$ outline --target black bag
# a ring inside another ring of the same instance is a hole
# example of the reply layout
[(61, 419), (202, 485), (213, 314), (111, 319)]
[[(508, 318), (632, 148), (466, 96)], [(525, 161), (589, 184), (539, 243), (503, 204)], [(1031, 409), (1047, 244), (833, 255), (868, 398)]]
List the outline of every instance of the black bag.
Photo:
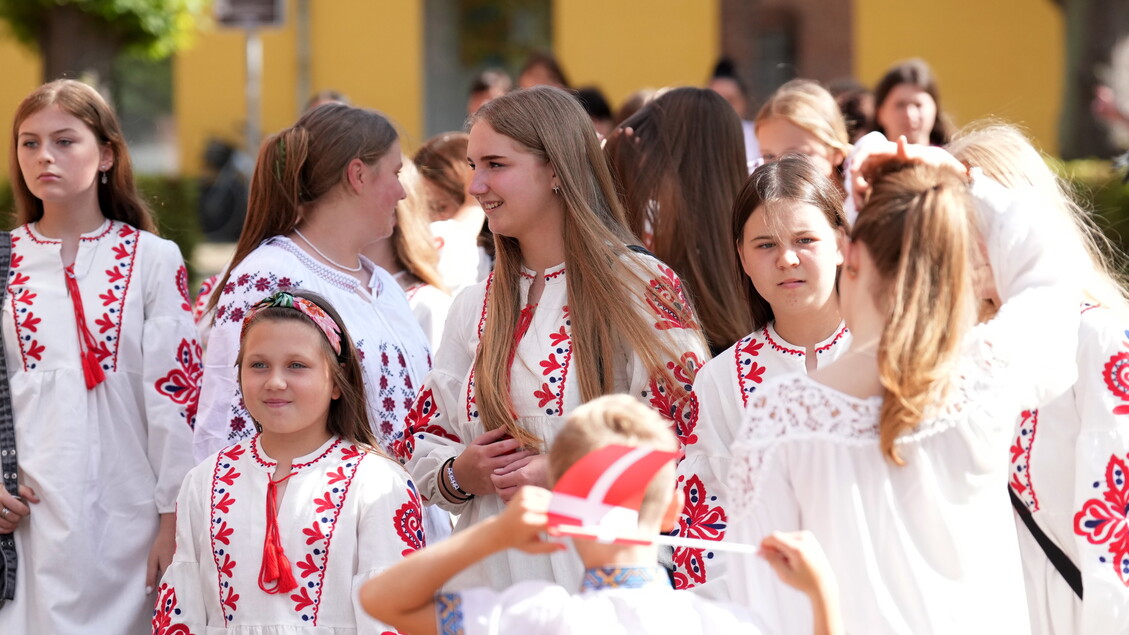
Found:
[[(0, 330), (0, 474), (4, 488), (13, 496), (18, 496), (18, 470), (14, 421), (5, 354), (3, 350), (2, 328)], [(15, 596), (17, 560), (14, 534), (0, 534), (0, 607)], [(11, 250), (10, 233), (0, 231), (0, 303), (2, 303), (8, 285)]]

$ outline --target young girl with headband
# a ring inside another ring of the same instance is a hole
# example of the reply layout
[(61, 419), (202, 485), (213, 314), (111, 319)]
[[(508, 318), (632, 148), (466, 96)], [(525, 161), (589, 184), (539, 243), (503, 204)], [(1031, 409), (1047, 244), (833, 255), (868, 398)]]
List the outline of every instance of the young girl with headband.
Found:
[[(452, 307), (433, 371), (424, 382), (394, 453), (407, 464), (427, 501), (460, 515), (458, 529), (500, 512), (518, 486), (546, 483), (544, 449), (552, 442), (571, 409), (604, 393), (632, 393), (673, 421), (684, 443), (692, 434), (689, 389), (706, 350), (695, 314), (683, 294), (681, 280), (659, 260), (631, 249), (634, 239), (623, 227), (624, 214), (589, 116), (572, 96), (556, 88), (539, 87), (502, 96), (485, 104), (472, 119), (467, 155), (475, 172), (470, 191), (481, 203), (495, 237), (498, 259), (491, 278), (459, 294)], [(567, 587), (578, 585), (583, 571), (574, 556), (563, 553), (536, 556), (501, 552), (465, 572), (452, 585), (503, 588), (518, 580), (554, 580)]]
[[(755, 169), (733, 205), (731, 228), (735, 249), (734, 268), (743, 272), (743, 292), (754, 331), (704, 365), (693, 385), (698, 408), (695, 441), (686, 445), (686, 456), (678, 465), (679, 483), (686, 501), (675, 535), (684, 537), (723, 541), (729, 528), (729, 496), (726, 487), (734, 439), (748, 404), (761, 386), (780, 375), (809, 372), (835, 361), (849, 347), (850, 335), (841, 317), (836, 284), (847, 230), (839, 187), (825, 174), (825, 169), (804, 156), (790, 155)], [(693, 589), (715, 599), (729, 600), (722, 574), (729, 555), (720, 550), (680, 547), (674, 550), (675, 586)]]
[(378, 634), (388, 630), (360, 611), (356, 597), (363, 581), (424, 545), (420, 499), (405, 470), (380, 452), (370, 427), (359, 353), (336, 311), (315, 294), (280, 291), (254, 305), (241, 322), (238, 376), (245, 403), (258, 433), (208, 458), (187, 475), (177, 505), (177, 550), (159, 589), (152, 623), (154, 633), (202, 633), (224, 628), (244, 632), (297, 635), (327, 632)]

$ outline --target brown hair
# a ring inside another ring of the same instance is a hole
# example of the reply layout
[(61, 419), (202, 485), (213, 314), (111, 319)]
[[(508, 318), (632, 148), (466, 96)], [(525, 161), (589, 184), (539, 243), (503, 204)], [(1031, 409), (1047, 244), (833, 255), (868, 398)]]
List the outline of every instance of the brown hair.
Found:
[[(807, 157), (800, 155), (788, 155), (778, 160), (758, 167), (749, 177), (733, 204), (731, 218), (732, 242), (739, 251), (748, 219), (759, 210), (761, 214), (767, 214), (772, 203), (786, 201), (808, 204), (822, 211), (830, 227), (846, 234), (847, 224), (840, 191), (837, 185), (817, 168)], [(759, 330), (774, 320), (773, 309), (766, 299), (759, 294), (752, 282), (742, 271), (739, 254), (735, 251), (733, 257), (733, 266), (742, 281), (741, 285), (753, 324), (753, 330)]]
[(556, 82), (557, 87), (564, 89), (570, 89), (570, 84), (560, 63), (554, 55), (545, 51), (536, 51), (529, 54), (518, 75), (520, 82), (520, 77), (537, 67), (541, 67), (549, 74), (552, 81)]
[(421, 177), (449, 196), (461, 206), (468, 202), (467, 187), (473, 175), (467, 160), (468, 134), (461, 132), (447, 132), (428, 139), (417, 151), (412, 160)]
[(935, 76), (930, 66), (922, 59), (914, 58), (897, 63), (887, 71), (875, 88), (875, 113), (874, 130), (886, 134), (885, 130), (877, 118), (877, 114), (891, 91), (900, 84), (910, 84), (929, 94), (936, 106), (936, 117), (929, 135), (929, 144), (939, 146), (948, 143), (952, 133), (952, 127), (942, 107)]
[(217, 304), (231, 272), (265, 239), (291, 232), (301, 221), (304, 205), (315, 201), (343, 181), (346, 167), (355, 158), (373, 166), (389, 150), (398, 137), (393, 125), (378, 112), (337, 103), (327, 103), (306, 112), (293, 126), (267, 138), (261, 146), (252, 179), (246, 217), (232, 260), (209, 300), (208, 311)]
[(851, 151), (851, 146), (844, 118), (834, 98), (829, 92), (816, 82), (804, 79), (796, 79), (785, 83), (772, 94), (756, 115), (755, 124), (758, 128), (767, 120), (778, 117), (786, 120), (801, 129), (811, 134), (827, 147), (840, 153), (840, 161), (832, 167), (839, 168)]
[(895, 447), (896, 438), (912, 430), (945, 395), (962, 340), (971, 325), (975, 310), (969, 261), (973, 242), (970, 198), (963, 178), (952, 170), (921, 165), (907, 165), (878, 177), (852, 231), (852, 241), (865, 246), (882, 281), (881, 288), (865, 290), (875, 294), (888, 318), (877, 348), (879, 376), (885, 392), (879, 420), (880, 445), (883, 453), (896, 464), (903, 465)]
[[(572, 465), (591, 452), (613, 444), (675, 452), (679, 451), (679, 442), (671, 431), (669, 424), (656, 412), (629, 395), (615, 394), (600, 397), (578, 407), (567, 417), (565, 424), (555, 439), (549, 454), (549, 480), (554, 484)], [(659, 523), (675, 489), (675, 465), (672, 460), (656, 474), (647, 486), (640, 509), (639, 524)]]
[[(327, 430), (353, 444), (382, 455), (371, 428), (366, 400), (363, 373), (356, 348), (339, 314), (324, 298), (311, 292), (296, 290), (284, 290), (295, 296), (308, 300), (319, 306), (334, 321), (341, 333), (341, 354), (336, 353), (318, 325), (308, 316), (296, 309), (284, 307), (270, 307), (259, 309), (252, 313), (242, 330), (239, 351), (235, 364), (240, 368), (239, 380), (242, 387), (242, 365), (245, 349), (244, 345), (247, 335), (256, 324), (266, 321), (281, 321), (290, 320), (303, 323), (316, 332), (322, 345), (334, 384), (340, 392), (340, 397), (330, 402), (327, 423)], [(256, 428), (262, 430), (256, 421)]]
[(17, 108), (12, 127), (9, 171), (15, 205), (15, 222), (20, 225), (37, 221), (43, 217), (43, 204), (29, 189), (21, 171), (18, 156), (20, 126), (30, 116), (49, 106), (54, 106), (82, 121), (92, 132), (99, 144), (109, 148), (113, 156), (113, 166), (105, 173), (109, 181), (105, 184), (97, 183), (99, 209), (106, 218), (123, 222), (142, 230), (158, 233), (150, 208), (143, 201), (136, 190), (129, 153), (116, 115), (96, 89), (76, 80), (60, 79), (41, 86), (25, 98)]
[(682, 277), (700, 317), (709, 343), (721, 351), (749, 333), (749, 320), (741, 308), (740, 275), (730, 267), (731, 253), (726, 241), (727, 216), (748, 172), (741, 121), (726, 101), (713, 90), (685, 87), (665, 92), (622, 123), (621, 128), (633, 128), (632, 136), (621, 132), (612, 136), (605, 149), (622, 194), (630, 229), (640, 235), (650, 223), (653, 236), (648, 247)]
[[(555, 87), (537, 87), (510, 93), (486, 103), (469, 121), (472, 126), (481, 123), (512, 139), (535, 156), (551, 164), (559, 183), (564, 212), (563, 225), (568, 305), (571, 316), (573, 356), (582, 401), (612, 392), (622, 346), (638, 353), (651, 377), (665, 377), (668, 361), (680, 359), (680, 353), (654, 327), (647, 303), (660, 307), (689, 328), (697, 328), (693, 308), (679, 301), (677, 292), (669, 288), (652, 288), (648, 281), (653, 266), (627, 247), (636, 241), (623, 225), (624, 214), (606, 161), (590, 118), (571, 95)], [(509, 358), (519, 314), (521, 251), (516, 239), (494, 234), (497, 258), (489, 290), (485, 325), (474, 363), (478, 407), (485, 430), (506, 427), (510, 435), (531, 446), (540, 446), (541, 440), (518, 426), (512, 415), (509, 379)], [(669, 385), (665, 388), (678, 397), (685, 393), (681, 385)], [(696, 370), (684, 362), (681, 371), (692, 378)]]
[(399, 265), (416, 278), (424, 283), (444, 291), (447, 291), (438, 271), (439, 256), (429, 226), (429, 214), (425, 198), (421, 185), (421, 177), (413, 162), (405, 157), (400, 175), (400, 179), (405, 189), (406, 197), (396, 205), (396, 222), (390, 239), (394, 255)]

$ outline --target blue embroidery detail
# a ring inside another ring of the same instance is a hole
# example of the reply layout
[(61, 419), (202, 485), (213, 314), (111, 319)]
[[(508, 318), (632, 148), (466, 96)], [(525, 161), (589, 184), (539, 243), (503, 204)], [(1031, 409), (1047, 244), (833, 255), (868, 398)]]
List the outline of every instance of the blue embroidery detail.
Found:
[(463, 616), (461, 608), (462, 600), (461, 593), (441, 593), (436, 596), (436, 609), (440, 635), (466, 635), (463, 623)]
[(651, 566), (653, 567), (599, 567), (586, 570), (581, 586), (581, 592), (598, 590), (622, 588), (635, 589), (655, 585), (670, 588), (671, 582), (664, 568)]

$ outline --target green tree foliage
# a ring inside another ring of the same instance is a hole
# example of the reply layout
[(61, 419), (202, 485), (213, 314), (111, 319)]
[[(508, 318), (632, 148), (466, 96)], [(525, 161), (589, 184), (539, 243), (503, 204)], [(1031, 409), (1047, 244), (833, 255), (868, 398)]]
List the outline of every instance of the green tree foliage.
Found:
[(166, 57), (185, 45), (197, 28), (206, 8), (211, 4), (211, 0), (0, 0), (0, 18), (7, 22), (11, 31), (21, 42), (33, 46), (42, 44), (40, 37), (52, 13), (68, 6), (78, 9), (102, 29), (127, 52), (158, 58)]

